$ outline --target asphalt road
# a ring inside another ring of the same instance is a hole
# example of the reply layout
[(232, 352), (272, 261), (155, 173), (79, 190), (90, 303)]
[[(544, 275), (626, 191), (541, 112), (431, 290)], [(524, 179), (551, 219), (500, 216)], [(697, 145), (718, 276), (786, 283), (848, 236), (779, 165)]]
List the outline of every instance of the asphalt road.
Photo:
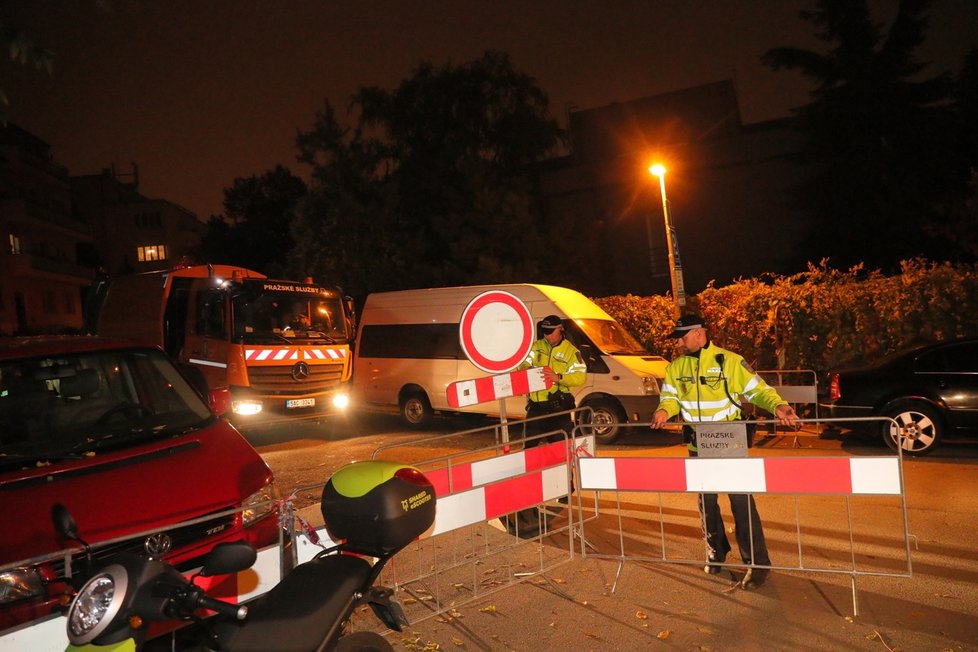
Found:
[[(460, 600), (456, 609), (421, 621), (403, 633), (389, 635), (397, 650), (812, 650), (904, 650), (978, 650), (978, 555), (974, 543), (978, 529), (978, 445), (946, 445), (928, 457), (905, 460), (903, 467), (912, 571), (911, 577), (859, 575), (853, 589), (852, 575), (792, 570), (776, 571), (765, 585), (754, 591), (744, 591), (728, 580), (705, 575), (699, 566), (618, 559), (621, 535), (640, 538), (647, 526), (618, 521), (619, 505), (602, 502), (601, 516), (584, 525), (588, 556), (581, 556), (575, 541), (575, 554), (557, 567), (472, 601)], [(438, 420), (429, 432), (404, 431), (393, 416), (356, 415), (328, 423), (295, 423), (246, 434), (276, 474), (280, 491), (321, 483), (341, 464), (368, 457), (380, 446), (491, 425), (492, 421), (471, 418)], [(881, 455), (886, 449), (859, 440), (804, 437), (776, 436), (760, 441), (762, 455)], [(870, 533), (875, 547), (865, 557), (879, 557), (884, 568), (900, 566), (886, 560), (890, 556), (900, 557), (904, 534), (892, 522), (892, 505), (853, 509), (854, 531)], [(792, 558), (799, 509), (769, 495), (758, 500), (774, 561)], [(619, 445), (598, 448), (598, 455), (684, 455), (677, 436), (646, 431), (632, 433)], [(511, 554), (537, 557), (546, 552), (569, 550), (566, 532), (517, 549)], [(666, 496), (666, 512), (681, 518), (695, 516), (695, 504), (689, 494)], [(414, 455), (436, 457), (470, 444), (442, 441), (404, 449)], [(629, 495), (630, 512), (659, 509), (658, 494)], [(806, 522), (831, 530), (820, 506), (803, 506)], [(680, 536), (695, 539), (695, 532), (673, 524)], [(318, 499), (317, 491), (298, 492), (309, 503)], [(720, 500), (729, 529), (732, 525), (726, 501)], [(477, 442), (491, 443), (491, 436), (471, 435)], [(374, 621), (366, 616), (361, 626), (370, 627)]]

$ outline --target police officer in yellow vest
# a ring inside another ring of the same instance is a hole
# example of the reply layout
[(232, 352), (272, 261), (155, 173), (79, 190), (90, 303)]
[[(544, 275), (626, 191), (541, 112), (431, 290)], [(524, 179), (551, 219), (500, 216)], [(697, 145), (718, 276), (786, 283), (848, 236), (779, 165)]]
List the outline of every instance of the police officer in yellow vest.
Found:
[[(555, 315), (549, 315), (540, 322), (539, 327), (542, 337), (534, 342), (526, 359), (519, 368), (544, 367), (544, 378), (553, 383), (549, 389), (530, 393), (527, 405), (527, 418), (571, 410), (575, 407), (575, 400), (570, 388), (584, 385), (586, 378), (586, 366), (578, 349), (565, 337), (562, 319)], [(574, 425), (569, 413), (547, 419), (526, 422), (526, 437), (562, 429), (571, 436)], [(529, 441), (527, 446), (535, 446), (544, 440)], [(561, 435), (551, 435), (547, 440), (558, 441)]]
[[(678, 339), (686, 353), (675, 359), (668, 365), (660, 396), (660, 404), (653, 417), (652, 429), (661, 429), (670, 418), (679, 414), (686, 423), (741, 420), (742, 401), (756, 405), (774, 414), (783, 425), (794, 426), (798, 419), (792, 407), (756, 374), (741, 356), (717, 346), (710, 341), (704, 320), (694, 313), (679, 317), (670, 337)], [(762, 526), (753, 497), (748, 494), (730, 494), (729, 499), (735, 522), (735, 534), (743, 562), (748, 565), (771, 566)], [(710, 574), (721, 573), (721, 565), (731, 548), (725, 532), (716, 494), (699, 494), (698, 504), (703, 521), (709, 562), (703, 569)], [(769, 568), (749, 568), (742, 581), (743, 588), (751, 589), (763, 584), (769, 572)], [(690, 455), (697, 456), (697, 448), (693, 429), (687, 425), (684, 429)]]

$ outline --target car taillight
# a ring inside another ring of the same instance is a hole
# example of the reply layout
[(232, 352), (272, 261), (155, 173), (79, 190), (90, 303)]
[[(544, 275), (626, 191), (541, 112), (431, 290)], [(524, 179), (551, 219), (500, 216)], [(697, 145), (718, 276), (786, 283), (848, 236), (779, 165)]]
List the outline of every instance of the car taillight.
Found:
[(829, 378), (829, 396), (830, 400), (835, 401), (841, 398), (841, 394), (839, 376), (837, 373), (832, 373)]

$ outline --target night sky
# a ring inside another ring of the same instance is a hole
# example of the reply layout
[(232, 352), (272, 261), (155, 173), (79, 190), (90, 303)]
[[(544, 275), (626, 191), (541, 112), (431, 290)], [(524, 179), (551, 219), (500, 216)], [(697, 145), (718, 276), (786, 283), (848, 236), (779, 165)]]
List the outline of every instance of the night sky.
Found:
[[(343, 112), (356, 88), (372, 84), (391, 90), (426, 57), (436, 64), (471, 62), (489, 48), (509, 53), (516, 68), (534, 77), (551, 98), (551, 113), (564, 125), (568, 108), (584, 109), (726, 79), (735, 80), (745, 123), (780, 117), (806, 100), (809, 84), (794, 72), (772, 72), (758, 63), (761, 53), (780, 44), (819, 49), (812, 26), (796, 17), (799, 10), (814, 6), (810, 0), (554, 0), (348, 1), (166, 0), (0, 0), (0, 18), (28, 31), (38, 43), (57, 53), (52, 76), (17, 66), (5, 58), (0, 65), (0, 87), (10, 99), (9, 119), (51, 144), (54, 158), (74, 175), (93, 174), (113, 164), (124, 173), (136, 161), (143, 195), (173, 200), (204, 219), (222, 211), (223, 190), (236, 178), (257, 175), (281, 163), (303, 178), (307, 170), (295, 162), (294, 134), (309, 127), (326, 99)], [(968, 48), (978, 46), (978, 0), (935, 0), (927, 39), (918, 56), (934, 63), (927, 71), (957, 70)], [(893, 16), (897, 0), (877, 0), (873, 18), (885, 23)]]

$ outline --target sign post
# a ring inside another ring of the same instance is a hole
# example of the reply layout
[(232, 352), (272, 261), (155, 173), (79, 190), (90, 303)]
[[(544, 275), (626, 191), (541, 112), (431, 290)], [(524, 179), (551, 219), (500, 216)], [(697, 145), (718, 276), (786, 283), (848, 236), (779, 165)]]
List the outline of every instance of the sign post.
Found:
[[(526, 359), (534, 340), (535, 330), (530, 311), (521, 300), (510, 293), (499, 290), (491, 290), (476, 296), (464, 309), (460, 320), (459, 333), (461, 346), (468, 359), (480, 370), (493, 374), (500, 374), (511, 371)], [(498, 398), (503, 440), (508, 446), (509, 436), (504, 398)]]

